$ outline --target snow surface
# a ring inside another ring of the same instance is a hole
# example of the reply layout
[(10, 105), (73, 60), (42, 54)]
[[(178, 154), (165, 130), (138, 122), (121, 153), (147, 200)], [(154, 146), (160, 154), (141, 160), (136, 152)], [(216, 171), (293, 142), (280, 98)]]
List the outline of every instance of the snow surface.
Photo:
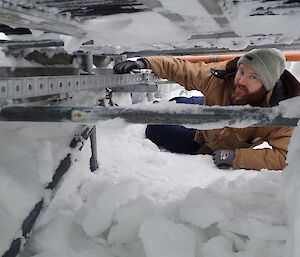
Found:
[[(282, 175), (280, 171), (270, 171), (220, 170), (214, 167), (211, 156), (201, 155), (195, 156), (169, 153), (161, 150), (144, 137), (145, 125), (131, 125), (118, 119), (97, 124), (98, 145), (100, 169), (93, 173), (88, 169), (89, 145), (85, 146), (83, 154), (79, 155), (44, 216), (36, 227), (34, 234), (25, 252), (30, 256), (143, 256), (152, 257), (162, 253), (167, 256), (253, 256), (255, 252), (264, 250), (266, 256), (282, 256), (288, 235), (288, 230), (281, 191)], [(48, 124), (48, 129), (53, 130), (54, 124)]]
[[(64, 151), (72, 136), (70, 134), (75, 133), (76, 126), (68, 124), (51, 124), (52, 131), (47, 124), (36, 124), (33, 126), (29, 123), (17, 123), (3, 122), (0, 124), (1, 130), (1, 139), (0, 172), (1, 176), (0, 183), (0, 245), (0, 252), (7, 250), (12, 238), (17, 235), (23, 221), (29, 212), (36, 203), (41, 200), (41, 196), (44, 194), (43, 189), (51, 180), (54, 171), (58, 164), (57, 160), (60, 160), (65, 155)], [(59, 128), (60, 133), (56, 134)]]

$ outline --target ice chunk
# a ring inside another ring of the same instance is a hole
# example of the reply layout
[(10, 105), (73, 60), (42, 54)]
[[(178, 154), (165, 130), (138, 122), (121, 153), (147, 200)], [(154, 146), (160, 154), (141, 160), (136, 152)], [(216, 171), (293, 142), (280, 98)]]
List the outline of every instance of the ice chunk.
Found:
[(140, 240), (136, 240), (138, 241), (133, 241), (129, 243), (123, 244), (113, 244), (110, 249), (110, 250), (114, 255), (114, 257), (146, 257), (142, 243)]
[(253, 240), (249, 240), (247, 246), (247, 248), (243, 251), (237, 252), (234, 257), (251, 257), (255, 256), (266, 257), (272, 256), (270, 257), (274, 257), (291, 256), (289, 255), (284, 255), (284, 241), (269, 241)]
[(223, 236), (218, 236), (211, 239), (206, 243), (204, 245), (202, 249), (202, 252), (205, 257), (221, 257), (219, 256), (226, 257), (233, 257), (233, 246), (231, 241), (225, 237)]
[(79, 225), (73, 223), (70, 214), (63, 214), (65, 215), (58, 216), (47, 224), (41, 227), (35, 231), (35, 236), (30, 243), (30, 250), (37, 252), (42, 251), (54, 251), (61, 254), (65, 253), (69, 251), (91, 247), (91, 240), (89, 243), (89, 239), (83, 231)]
[(134, 180), (128, 180), (120, 183), (114, 186), (112, 186), (99, 195), (98, 199), (94, 202), (87, 203), (80, 208), (75, 215), (74, 221), (82, 226), (85, 232), (90, 236), (95, 236), (99, 235), (103, 232), (110, 227), (115, 211), (121, 206), (125, 204), (131, 200), (136, 199), (143, 194), (143, 190), (142, 185), (138, 181)]
[(195, 188), (190, 191), (188, 195), (180, 207), (180, 217), (182, 220), (190, 223), (201, 228), (207, 228), (213, 224), (221, 221), (233, 215), (233, 207), (231, 202), (219, 193), (212, 191), (208, 189)]
[(156, 207), (154, 202), (147, 198), (142, 197), (134, 201), (132, 201), (127, 204), (119, 209), (116, 213), (116, 220), (117, 224), (111, 228), (108, 238), (108, 242), (112, 244), (113, 243), (126, 243), (137, 239), (138, 233), (139, 228), (143, 221), (149, 217), (154, 215)]
[(139, 233), (139, 237), (141, 238), (147, 257), (156, 257), (160, 256), (167, 257), (194, 257), (195, 255), (196, 241), (194, 233), (188, 228), (181, 224), (176, 224), (172, 222), (164, 217), (160, 216), (155, 216), (143, 222), (140, 229)]
[(218, 224), (219, 229), (230, 231), (242, 235), (249, 236), (247, 237), (251, 238), (263, 240), (287, 240), (288, 234), (288, 230), (286, 226), (280, 225), (272, 225), (262, 221), (256, 219), (244, 217), (237, 217), (237, 218), (225, 221)]

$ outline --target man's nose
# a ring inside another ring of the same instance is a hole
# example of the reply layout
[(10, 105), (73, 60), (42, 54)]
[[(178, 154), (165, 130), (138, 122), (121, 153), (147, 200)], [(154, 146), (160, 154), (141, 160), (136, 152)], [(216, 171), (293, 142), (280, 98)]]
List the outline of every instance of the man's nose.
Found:
[(247, 81), (248, 81), (246, 76), (244, 75), (242, 75), (239, 79), (239, 84), (242, 85), (247, 85)]

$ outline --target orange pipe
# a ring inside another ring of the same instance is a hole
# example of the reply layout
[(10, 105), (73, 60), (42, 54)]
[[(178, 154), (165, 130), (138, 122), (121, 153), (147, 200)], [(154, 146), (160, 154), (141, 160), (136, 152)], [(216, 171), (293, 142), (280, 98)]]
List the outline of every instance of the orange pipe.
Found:
[[(242, 53), (238, 54), (220, 55), (196, 56), (180, 56), (175, 58), (177, 58), (187, 60), (194, 63), (199, 62), (201, 61), (206, 63), (213, 62), (218, 62), (233, 59), (241, 56), (245, 53)], [(286, 61), (300, 61), (300, 52), (284, 52), (283, 54), (285, 55), (286, 59)]]

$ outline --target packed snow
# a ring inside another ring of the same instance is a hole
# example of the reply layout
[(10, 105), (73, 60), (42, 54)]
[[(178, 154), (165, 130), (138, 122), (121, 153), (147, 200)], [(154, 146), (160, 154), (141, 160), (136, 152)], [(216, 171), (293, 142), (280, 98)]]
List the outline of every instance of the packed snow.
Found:
[[(88, 143), (84, 148), (82, 154), (76, 156), (77, 161), (73, 165), (52, 202), (35, 228), (34, 233), (23, 256), (148, 256), (221, 256), (255, 256), (263, 251), (264, 256), (283, 256), (288, 233), (287, 219), (282, 194), (282, 171), (270, 171), (220, 170), (214, 167), (211, 156), (200, 155), (196, 156), (173, 154), (158, 148), (144, 137), (144, 125), (127, 124), (120, 119), (97, 123), (99, 169), (94, 173), (90, 173), (88, 162), (90, 152)], [(18, 155), (23, 169), (15, 168), (22, 174), (32, 174), (33, 168), (25, 163), (42, 157), (46, 153), (40, 151), (44, 141), (49, 141), (47, 155), (51, 161), (43, 164), (54, 169), (58, 161), (68, 149), (61, 149), (55, 142), (65, 143), (64, 136), (72, 134), (71, 125), (52, 124), (31, 126), (27, 127), (23, 124), (12, 131), (8, 129), (8, 139), (26, 134), (37, 149), (26, 156)], [(28, 208), (40, 199), (43, 193), (28, 184), (22, 183), (22, 187), (15, 187), (13, 191), (19, 198), (8, 198), (6, 194), (1, 194), (1, 203), (5, 203), (10, 199), (10, 213), (14, 213), (16, 207), (19, 217), (14, 217), (14, 227), (10, 227), (11, 232), (15, 232)], [(15, 157), (11, 154), (17, 150), (7, 149), (6, 163), (1, 164), (1, 169), (15, 163)], [(19, 181), (12, 172), (1, 173), (2, 180), (10, 176)], [(7, 241), (3, 246), (8, 245), (12, 233), (5, 233), (2, 239)], [(39, 185), (45, 184), (45, 178), (39, 178), (30, 182), (37, 187), (36, 180), (40, 181)], [(26, 201), (26, 206), (12, 204)], [(28, 150), (28, 146), (19, 145), (19, 148)], [(54, 132), (61, 135), (52, 138)], [(1, 208), (4, 217), (7, 217)]]
[[(145, 125), (129, 125), (118, 119), (97, 124), (99, 159), (100, 169), (93, 173), (89, 172), (88, 161), (90, 153), (88, 144), (84, 147), (84, 152), (78, 157), (46, 212), (38, 224), (24, 254), (35, 256), (155, 256), (159, 253), (169, 256), (219, 256), (224, 253), (230, 256), (252, 256), (253, 251), (260, 247), (266, 251), (266, 256), (281, 256), (288, 234), (281, 193), (281, 171), (249, 171), (219, 170), (215, 168), (210, 156), (200, 156), (179, 155), (162, 151), (143, 136)], [(59, 131), (68, 129), (54, 124), (47, 124), (46, 130)], [(39, 199), (41, 192), (35, 192), (33, 202)], [(57, 149), (50, 148), (48, 155), (54, 155)], [(35, 134), (37, 129), (45, 133), (41, 128), (31, 128), (31, 133)], [(26, 192), (22, 192), (19, 201), (23, 200)], [(20, 209), (20, 219), (25, 210)], [(48, 134), (44, 139), (51, 141)], [(23, 170), (27, 174), (32, 170)]]

